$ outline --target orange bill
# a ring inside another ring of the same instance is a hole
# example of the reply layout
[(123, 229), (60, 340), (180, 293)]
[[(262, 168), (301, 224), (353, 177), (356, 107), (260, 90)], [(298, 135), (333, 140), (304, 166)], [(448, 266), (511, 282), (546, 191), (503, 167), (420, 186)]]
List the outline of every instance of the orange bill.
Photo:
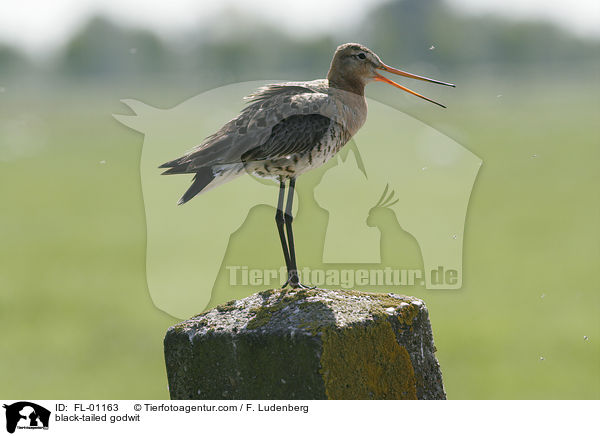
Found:
[[(447, 86), (455, 87), (455, 85), (450, 83), (443, 82), (425, 77), (417, 75), (393, 68), (384, 64), (380, 69), (387, 71), (391, 73), (415, 79), (429, 82)], [(376, 74), (375, 80), (390, 84), (407, 92), (428, 101), (445, 108), (446, 106), (422, 95), (403, 86), (377, 73)]]

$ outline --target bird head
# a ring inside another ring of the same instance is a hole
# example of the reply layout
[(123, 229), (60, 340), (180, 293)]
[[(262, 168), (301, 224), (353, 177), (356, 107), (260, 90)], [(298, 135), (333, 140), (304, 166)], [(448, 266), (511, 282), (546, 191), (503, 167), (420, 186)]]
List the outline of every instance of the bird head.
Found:
[(380, 73), (383, 71), (409, 78), (425, 81), (442, 85), (454, 87), (455, 85), (406, 72), (386, 65), (372, 50), (358, 43), (346, 43), (337, 48), (332, 60), (329, 72), (327, 77), (331, 86), (360, 94), (364, 94), (364, 86), (371, 81), (378, 81), (386, 83), (396, 87), (416, 96), (431, 102), (440, 106), (445, 107), (441, 104), (409, 89), (387, 78)]

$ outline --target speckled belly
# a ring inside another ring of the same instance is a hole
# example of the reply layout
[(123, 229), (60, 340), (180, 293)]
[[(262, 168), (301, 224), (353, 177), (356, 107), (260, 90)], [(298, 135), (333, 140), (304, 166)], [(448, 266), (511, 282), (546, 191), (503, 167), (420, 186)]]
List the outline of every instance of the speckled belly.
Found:
[(309, 150), (305, 150), (301, 152), (266, 160), (244, 162), (245, 170), (258, 177), (274, 179), (278, 180), (296, 177), (312, 169), (319, 167), (324, 164), (336, 154), (350, 139), (352, 135), (346, 130), (338, 126), (331, 128), (323, 138)]

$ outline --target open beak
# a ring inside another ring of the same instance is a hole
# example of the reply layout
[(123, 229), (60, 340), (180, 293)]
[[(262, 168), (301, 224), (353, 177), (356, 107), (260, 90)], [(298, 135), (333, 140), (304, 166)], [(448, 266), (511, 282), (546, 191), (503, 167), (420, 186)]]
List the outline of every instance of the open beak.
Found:
[[(398, 75), (411, 78), (429, 82), (447, 86), (455, 87), (456, 85), (420, 76), (400, 70), (394, 68), (383, 64), (379, 69)], [(375, 80), (390, 84), (407, 92), (444, 108), (447, 108), (444, 105), (426, 97), (403, 86), (375, 72)]]

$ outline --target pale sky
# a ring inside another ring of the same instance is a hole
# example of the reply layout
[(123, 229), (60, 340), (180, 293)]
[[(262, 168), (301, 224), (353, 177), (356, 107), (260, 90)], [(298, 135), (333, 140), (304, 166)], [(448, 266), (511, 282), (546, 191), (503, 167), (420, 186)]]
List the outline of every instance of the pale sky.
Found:
[[(3, 0), (0, 17), (0, 42), (14, 44), (34, 52), (47, 51), (59, 46), (93, 14), (102, 13), (120, 22), (149, 28), (165, 36), (175, 33), (182, 29), (194, 29), (224, 10), (235, 9), (242, 12), (251, 10), (273, 24), (294, 28), (296, 32), (326, 31), (332, 28), (339, 28), (339, 20), (346, 22), (356, 21), (372, 7), (388, 0), (296, 0), (292, 1), (274, 0), (223, 0), (219, 1), (193, 0), (172, 0), (157, 2), (146, 0)], [(600, 38), (600, 0), (444, 0), (470, 14), (478, 14), (492, 12), (519, 19), (546, 18), (580, 35)]]

